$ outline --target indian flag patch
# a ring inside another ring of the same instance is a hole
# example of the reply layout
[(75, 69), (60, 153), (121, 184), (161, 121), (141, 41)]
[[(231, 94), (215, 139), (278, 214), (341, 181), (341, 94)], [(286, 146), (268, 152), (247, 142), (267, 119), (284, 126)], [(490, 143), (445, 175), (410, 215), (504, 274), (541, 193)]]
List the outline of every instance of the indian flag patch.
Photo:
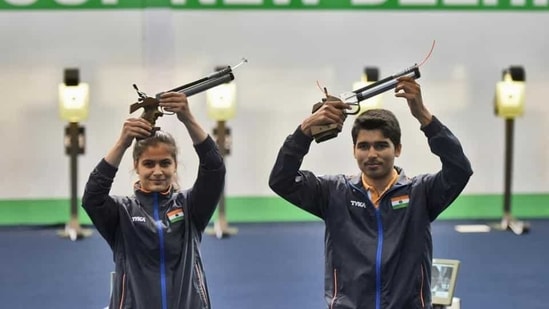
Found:
[(407, 207), (409, 203), (409, 196), (407, 195), (403, 195), (401, 196), (396, 196), (391, 198), (391, 202), (393, 210), (394, 209), (398, 209)]
[(167, 213), (170, 223), (174, 223), (179, 221), (183, 219), (184, 217), (183, 209), (179, 208), (171, 211)]

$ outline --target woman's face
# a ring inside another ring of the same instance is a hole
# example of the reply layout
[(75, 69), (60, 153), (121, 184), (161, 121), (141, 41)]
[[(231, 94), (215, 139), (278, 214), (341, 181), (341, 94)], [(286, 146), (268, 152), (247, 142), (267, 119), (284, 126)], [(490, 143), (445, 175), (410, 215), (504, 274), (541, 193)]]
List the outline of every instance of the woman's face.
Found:
[(147, 147), (136, 162), (134, 162), (134, 166), (139, 177), (141, 187), (144, 191), (157, 192), (163, 192), (167, 190), (174, 181), (177, 165), (172, 154), (172, 147), (164, 143), (160, 143), (156, 145)]

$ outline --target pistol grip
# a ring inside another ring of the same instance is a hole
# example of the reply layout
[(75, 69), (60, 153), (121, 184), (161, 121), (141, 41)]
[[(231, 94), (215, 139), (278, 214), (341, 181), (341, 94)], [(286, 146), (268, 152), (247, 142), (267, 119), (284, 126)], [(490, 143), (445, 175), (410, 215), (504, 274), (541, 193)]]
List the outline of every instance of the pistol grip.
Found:
[[(153, 127), (150, 133), (149, 137), (151, 137), (155, 135), (157, 131), (158, 131), (162, 128), (158, 127)], [(135, 139), (138, 141), (142, 140), (145, 138), (141, 138), (137, 137)]]
[[(338, 124), (328, 124), (326, 125), (319, 125), (311, 127), (311, 132), (314, 139), (318, 143), (337, 137), (337, 136), (341, 130), (338, 126)], [(321, 102), (315, 103), (312, 108), (312, 113), (314, 113), (328, 100), (324, 97)]]
[(140, 117), (146, 120), (153, 126), (155, 125), (157, 118), (163, 116), (163, 113), (159, 111), (156, 109), (145, 109), (145, 110)]
[(311, 126), (311, 132), (313, 137), (317, 143), (318, 143), (337, 137), (337, 136), (341, 130), (338, 126), (337, 124), (331, 124), (327, 125)]

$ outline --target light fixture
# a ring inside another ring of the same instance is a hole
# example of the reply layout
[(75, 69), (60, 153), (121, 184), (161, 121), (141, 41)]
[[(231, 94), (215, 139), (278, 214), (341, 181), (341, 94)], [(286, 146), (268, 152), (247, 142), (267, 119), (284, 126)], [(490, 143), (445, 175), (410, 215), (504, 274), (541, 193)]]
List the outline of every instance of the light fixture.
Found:
[[(379, 80), (379, 69), (376, 67), (372, 67), (368, 66), (364, 68), (360, 81), (353, 83), (353, 90), (359, 89), (369, 85)], [(360, 107), (360, 114), (369, 109), (375, 109), (381, 107), (381, 95), (377, 95), (362, 101), (359, 103)]]
[(505, 118), (514, 118), (522, 115), (524, 111), (525, 83), (525, 72), (523, 68), (519, 66), (512, 66), (502, 71), (502, 81), (499, 81), (496, 85), (495, 109), (496, 115)]
[[(236, 86), (233, 81), (229, 81), (229, 82), (221, 84), (208, 90), (206, 94), (207, 106), (207, 112), (209, 117), (217, 121), (225, 121), (234, 118), (236, 111)], [(220, 66), (215, 69), (218, 71), (227, 67), (225, 66)]]
[(87, 119), (89, 106), (89, 85), (86, 83), (80, 83), (79, 78), (79, 70), (74, 68), (70, 68), (64, 70), (64, 83), (59, 84), (58, 89), (60, 118), (69, 122), (79, 122)]
[(78, 123), (88, 118), (89, 85), (85, 83), (80, 83), (79, 76), (79, 70), (76, 68), (69, 68), (64, 70), (64, 82), (58, 86), (59, 98), (59, 109), (61, 118), (69, 122), (65, 130), (64, 142), (65, 146), (65, 152), (69, 155), (70, 161), (70, 217), (63, 230), (57, 233), (62, 237), (67, 237), (74, 241), (91, 235), (92, 230), (81, 228), (78, 217), (78, 196), (77, 183), (78, 177), (77, 172), (78, 168), (77, 161), (77, 156), (84, 153), (85, 143), (85, 128)]

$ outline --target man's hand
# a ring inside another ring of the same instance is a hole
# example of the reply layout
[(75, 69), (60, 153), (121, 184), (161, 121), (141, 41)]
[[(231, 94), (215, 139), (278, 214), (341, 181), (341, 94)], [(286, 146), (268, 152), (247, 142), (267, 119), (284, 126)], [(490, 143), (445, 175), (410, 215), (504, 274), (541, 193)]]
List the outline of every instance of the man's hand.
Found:
[(395, 89), (395, 96), (405, 98), (412, 114), (420, 123), (422, 127), (430, 123), (432, 116), (423, 103), (420, 85), (412, 77), (404, 76), (397, 79), (398, 83)]
[(343, 103), (339, 98), (332, 96), (328, 95), (327, 98), (323, 99), (322, 105), (311, 115), (304, 120), (301, 125), (301, 129), (307, 136), (312, 136), (311, 129), (312, 126), (316, 126), (333, 124), (337, 124), (339, 129), (341, 129), (346, 118), (345, 110), (352, 108), (347, 103)]

